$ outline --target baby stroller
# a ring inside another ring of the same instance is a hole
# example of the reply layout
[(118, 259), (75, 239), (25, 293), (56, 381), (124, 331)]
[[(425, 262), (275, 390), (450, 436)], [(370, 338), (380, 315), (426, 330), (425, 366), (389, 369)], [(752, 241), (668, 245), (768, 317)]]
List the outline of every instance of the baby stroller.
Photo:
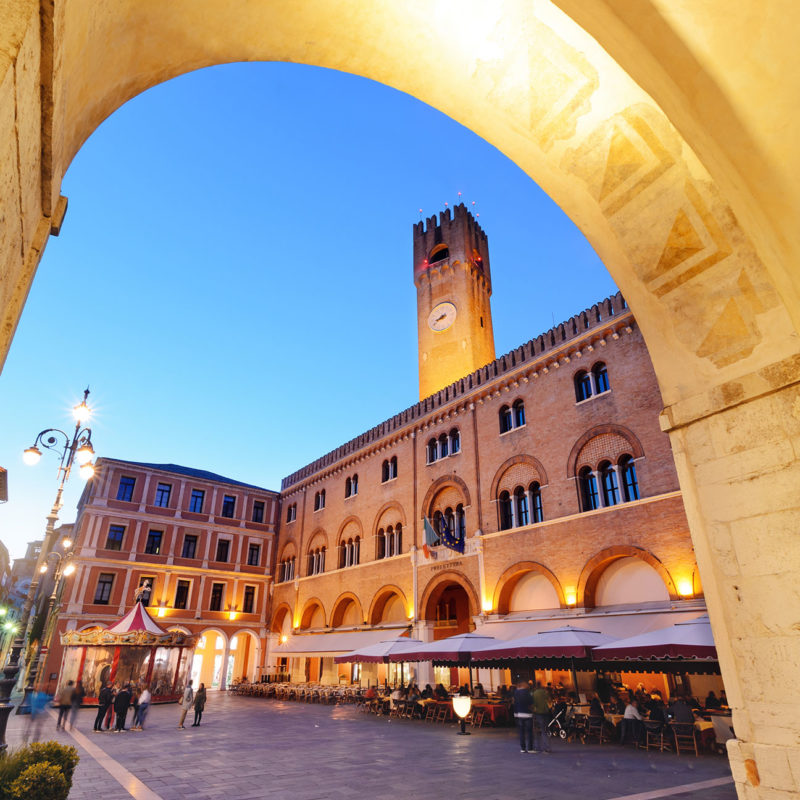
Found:
[(566, 706), (555, 709), (552, 718), (548, 724), (547, 728), (548, 736), (566, 739), (568, 735), (568, 725), (566, 717)]

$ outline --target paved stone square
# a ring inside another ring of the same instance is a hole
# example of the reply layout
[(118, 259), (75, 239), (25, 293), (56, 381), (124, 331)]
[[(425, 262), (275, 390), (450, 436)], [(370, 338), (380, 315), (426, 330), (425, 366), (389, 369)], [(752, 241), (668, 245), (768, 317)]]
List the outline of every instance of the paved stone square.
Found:
[[(468, 737), (456, 736), (456, 726), (375, 717), (350, 706), (320, 706), (212, 693), (200, 728), (178, 729), (179, 706), (169, 705), (152, 707), (145, 732), (92, 734), (94, 710), (84, 709), (79, 713), (76, 734), (55, 731), (55, 717), (45, 720), (42, 737), (76, 745), (81, 755), (70, 800), (121, 800), (132, 797), (142, 800), (282, 798), (321, 800), (331, 798), (446, 798), (514, 800), (653, 800), (664, 797), (734, 800), (736, 795), (725, 756), (692, 756), (640, 751), (627, 747), (555, 741), (553, 755), (521, 755), (514, 728), (481, 728)], [(28, 718), (11, 715), (7, 740), (12, 747), (20, 743)]]

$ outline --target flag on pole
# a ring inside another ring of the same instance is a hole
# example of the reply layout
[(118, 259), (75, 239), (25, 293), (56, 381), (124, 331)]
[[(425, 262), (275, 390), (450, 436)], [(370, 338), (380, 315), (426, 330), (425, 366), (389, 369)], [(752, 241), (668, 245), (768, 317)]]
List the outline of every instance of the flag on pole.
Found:
[(439, 542), (435, 532), (430, 522), (426, 516), (424, 519), (424, 536), (425, 540), (422, 548), (426, 559), (436, 559), (436, 554), (430, 548), (438, 544)]
[(450, 525), (450, 521), (443, 514), (440, 519), (440, 539), (442, 544), (449, 548), (462, 554), (464, 553), (465, 547), (464, 537), (455, 535), (451, 530)]

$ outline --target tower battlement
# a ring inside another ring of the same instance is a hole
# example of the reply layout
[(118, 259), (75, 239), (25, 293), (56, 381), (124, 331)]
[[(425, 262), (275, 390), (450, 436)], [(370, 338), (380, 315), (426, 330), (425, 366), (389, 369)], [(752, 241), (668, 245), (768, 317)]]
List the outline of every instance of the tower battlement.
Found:
[(491, 292), (491, 285), (488, 238), (476, 219), (463, 203), (460, 203), (426, 219), (413, 225), (413, 260), (415, 285), (423, 273), (432, 267), (458, 262), (465, 264), (469, 263), (483, 275)]

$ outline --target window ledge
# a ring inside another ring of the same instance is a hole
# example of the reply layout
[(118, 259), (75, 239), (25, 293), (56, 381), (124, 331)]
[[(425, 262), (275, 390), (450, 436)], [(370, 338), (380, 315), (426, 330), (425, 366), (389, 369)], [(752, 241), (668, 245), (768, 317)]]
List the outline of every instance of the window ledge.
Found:
[(583, 400), (574, 402), (576, 406), (582, 405), (591, 401), (592, 400), (606, 396), (612, 393), (612, 391), (609, 387), (609, 389), (599, 393), (594, 393), (588, 397)]
[(499, 433), (501, 434), (498, 435), (502, 437), (514, 432), (526, 428), (526, 423), (521, 425), (513, 427), (506, 431)]

